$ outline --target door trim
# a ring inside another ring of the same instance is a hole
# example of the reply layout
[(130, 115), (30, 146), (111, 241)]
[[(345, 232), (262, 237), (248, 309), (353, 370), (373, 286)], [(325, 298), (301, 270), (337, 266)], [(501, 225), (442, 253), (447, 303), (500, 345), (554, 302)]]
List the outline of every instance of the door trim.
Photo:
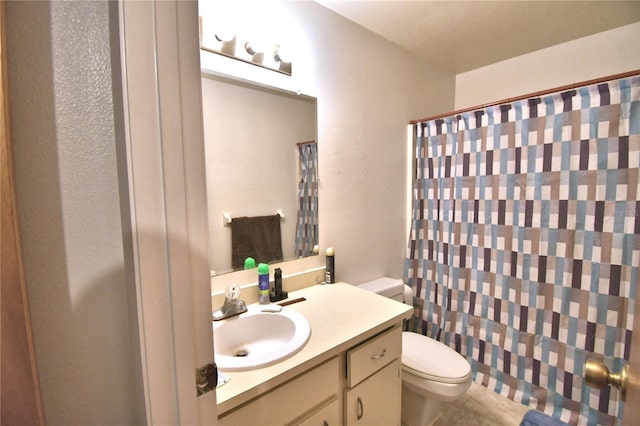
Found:
[(142, 370), (148, 424), (217, 424), (215, 391), (197, 398), (195, 374), (196, 367), (213, 361), (213, 340), (210, 321), (211, 305), (208, 259), (206, 202), (197, 2), (180, 0), (137, 2), (119, 0), (119, 21), (126, 165), (121, 190), (129, 196), (126, 226), (130, 227), (135, 298), (137, 306)]

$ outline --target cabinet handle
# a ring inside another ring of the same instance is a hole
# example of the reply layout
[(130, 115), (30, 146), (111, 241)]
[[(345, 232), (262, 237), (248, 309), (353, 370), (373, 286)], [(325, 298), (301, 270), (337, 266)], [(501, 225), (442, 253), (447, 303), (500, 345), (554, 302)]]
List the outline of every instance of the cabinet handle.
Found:
[(383, 358), (386, 354), (386, 348), (384, 348), (381, 353), (372, 355), (371, 354), (370, 359), (375, 360)]
[(329, 424), (326, 420), (324, 421), (323, 422), (323, 426), (329, 426)]
[(357, 420), (363, 419), (362, 418), (364, 414), (364, 408), (363, 403), (360, 397), (358, 397), (357, 400), (358, 407), (357, 414)]

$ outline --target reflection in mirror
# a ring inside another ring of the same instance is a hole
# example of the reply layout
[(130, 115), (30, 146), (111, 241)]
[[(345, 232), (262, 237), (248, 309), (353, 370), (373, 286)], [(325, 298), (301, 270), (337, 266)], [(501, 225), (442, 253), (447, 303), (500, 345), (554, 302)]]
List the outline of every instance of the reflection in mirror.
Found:
[[(310, 97), (237, 80), (204, 71), (202, 77), (203, 106), (210, 251), (210, 268), (217, 275), (242, 268), (246, 257), (253, 252), (256, 263), (265, 261), (269, 263), (312, 255), (318, 243), (318, 208), (317, 187), (316, 100)], [(255, 248), (250, 240), (257, 240), (260, 247)], [(237, 259), (235, 268), (233, 262), (234, 254)]]

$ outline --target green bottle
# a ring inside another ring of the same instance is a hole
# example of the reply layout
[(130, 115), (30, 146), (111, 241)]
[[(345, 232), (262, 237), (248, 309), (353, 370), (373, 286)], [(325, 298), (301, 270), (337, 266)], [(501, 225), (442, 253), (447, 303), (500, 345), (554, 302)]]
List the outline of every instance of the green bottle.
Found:
[(258, 266), (258, 272), (259, 304), (270, 304), (270, 296), (269, 273), (269, 265), (261, 262)]

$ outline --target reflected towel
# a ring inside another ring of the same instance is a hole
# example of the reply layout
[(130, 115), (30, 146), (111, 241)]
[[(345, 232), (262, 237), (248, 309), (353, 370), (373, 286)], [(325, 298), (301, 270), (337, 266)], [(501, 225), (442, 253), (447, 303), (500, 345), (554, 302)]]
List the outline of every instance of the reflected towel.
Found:
[(270, 215), (272, 216), (246, 217), (233, 218), (231, 222), (232, 244), (232, 267), (236, 269), (244, 267), (244, 262), (247, 257), (253, 257), (257, 262), (268, 263), (276, 261), (281, 261), (283, 257), (282, 250), (280, 219), (280, 215)]

